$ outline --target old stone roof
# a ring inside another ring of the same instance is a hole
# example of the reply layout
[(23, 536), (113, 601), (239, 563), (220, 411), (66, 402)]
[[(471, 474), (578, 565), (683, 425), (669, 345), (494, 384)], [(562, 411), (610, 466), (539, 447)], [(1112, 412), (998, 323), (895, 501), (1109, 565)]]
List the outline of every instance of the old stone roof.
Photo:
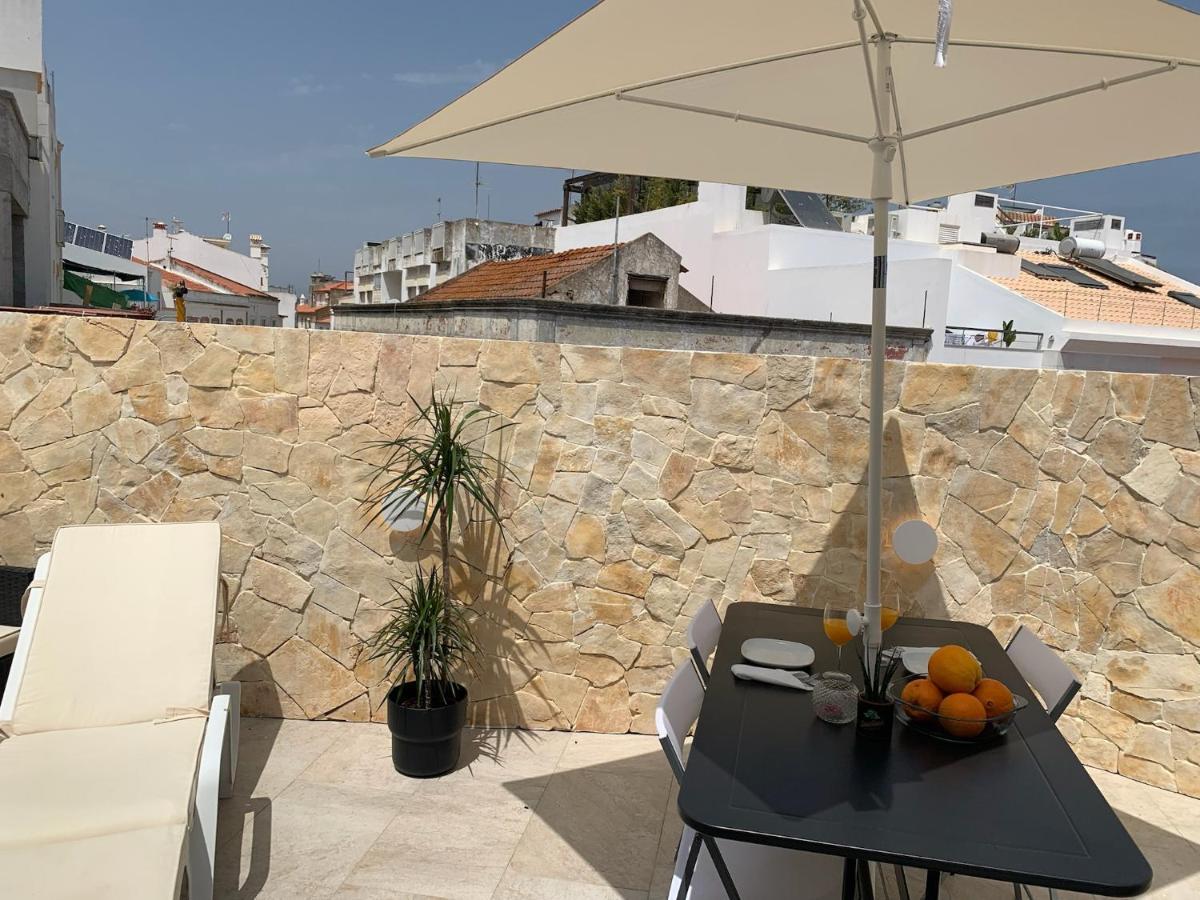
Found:
[(489, 261), (447, 281), (418, 296), (419, 301), (538, 298), (553, 293), (555, 286), (564, 279), (581, 271), (612, 255), (613, 244), (532, 256), (513, 261)]
[[(1106, 290), (1084, 287), (1062, 280), (1045, 279), (1022, 270), (1017, 278), (991, 278), (997, 283), (1070, 319), (1142, 325), (1200, 329), (1200, 311), (1169, 296), (1168, 291), (1195, 291), (1194, 286), (1174, 278), (1170, 274), (1144, 264), (1122, 259), (1117, 263), (1122, 267), (1162, 282), (1162, 286), (1143, 289), (1129, 288), (1090, 269), (1074, 266), (1089, 277), (1106, 285)], [(1072, 266), (1072, 262), (1044, 253), (1023, 252), (1018, 255), (1035, 263)]]

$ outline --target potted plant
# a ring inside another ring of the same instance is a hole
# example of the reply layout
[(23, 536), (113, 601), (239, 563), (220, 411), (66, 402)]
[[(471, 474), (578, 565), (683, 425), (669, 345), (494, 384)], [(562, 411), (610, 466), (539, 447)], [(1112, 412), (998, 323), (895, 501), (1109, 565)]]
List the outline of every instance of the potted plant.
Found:
[(860, 649), (859, 659), (863, 677), (863, 686), (857, 702), (856, 730), (859, 735), (880, 740), (890, 740), (894, 718), (894, 705), (886, 690), (901, 661), (901, 654), (897, 652), (885, 654), (881, 644), (874, 652), (873, 665), (869, 666)]
[(424, 513), (419, 540), (423, 542), (436, 530), (441, 558), (430, 568), (419, 567), (408, 584), (396, 584), (397, 594), (389, 604), (396, 614), (370, 638), (371, 658), (385, 661), (387, 677), (396, 679), (386, 698), (394, 767), (402, 774), (417, 777), (433, 777), (451, 771), (457, 763), (467, 713), (468, 691), (457, 679), (470, 667), (477, 652), (463, 600), (455, 595), (451, 578), (452, 536), (473, 513), (500, 526), (500, 512), (488, 481), (504, 476), (508, 467), (481, 447), (494, 415), (478, 408), (455, 408), (448, 398), (434, 396), (424, 405), (409, 395), (417, 411), (397, 438), (368, 444), (380, 452), (365, 501), (382, 521), (395, 521), (414, 509)]

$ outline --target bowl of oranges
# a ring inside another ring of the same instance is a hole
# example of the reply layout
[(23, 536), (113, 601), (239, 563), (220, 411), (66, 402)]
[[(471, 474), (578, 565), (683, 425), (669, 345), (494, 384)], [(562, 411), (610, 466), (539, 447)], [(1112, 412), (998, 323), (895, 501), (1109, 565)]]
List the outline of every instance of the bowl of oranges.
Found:
[(1016, 713), (1027, 705), (1027, 699), (1013, 693), (1001, 681), (985, 677), (979, 662), (967, 649), (957, 645), (945, 645), (930, 655), (927, 676), (916, 676), (892, 683), (887, 690), (895, 703), (898, 718), (908, 726), (942, 740), (961, 743), (974, 743), (1002, 736), (1006, 733)]

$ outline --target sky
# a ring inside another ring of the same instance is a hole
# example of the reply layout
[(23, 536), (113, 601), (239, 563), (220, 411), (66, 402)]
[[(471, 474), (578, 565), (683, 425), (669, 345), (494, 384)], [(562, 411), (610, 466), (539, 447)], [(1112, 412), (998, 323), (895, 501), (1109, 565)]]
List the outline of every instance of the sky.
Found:
[[(97, 3), (93, 0), (49, 0), (44, 7), (45, 61), (55, 80), (59, 137), (63, 144), (63, 204), (68, 220), (138, 237), (149, 220), (179, 218), (190, 232), (220, 235), (228, 211), (236, 248), (245, 253), (247, 233), (261, 233), (271, 246), (271, 281), (305, 292), (311, 271), (340, 275), (353, 266), (353, 253), (364, 241), (385, 239), (437, 221), (439, 196), (443, 219), (474, 215), (474, 165), (458, 162), (366, 158), (365, 151), (425, 117), (591, 6), (591, 0), (457, 0), (453, 4), (387, 0), (261, 0), (255, 3)], [(1018, 185), (1017, 198), (1127, 216), (1128, 227), (1145, 232), (1145, 246), (1165, 267), (1193, 280), (1200, 279), (1195, 202), (1200, 193), (1200, 155)], [(479, 212), (497, 219), (532, 223), (534, 212), (559, 206), (564, 171), (484, 164)], [(1178, 4), (1200, 12), (1200, 0), (1184, 0)]]

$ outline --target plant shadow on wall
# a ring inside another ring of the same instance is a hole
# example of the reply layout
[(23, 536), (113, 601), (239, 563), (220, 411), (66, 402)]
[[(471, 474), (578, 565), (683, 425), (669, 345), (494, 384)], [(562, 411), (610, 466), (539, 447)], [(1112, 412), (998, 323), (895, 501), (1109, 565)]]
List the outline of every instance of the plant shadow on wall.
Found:
[(502, 435), (513, 423), (497, 423), (495, 414), (473, 405), (454, 403), (452, 386), (423, 403), (410, 395), (415, 414), (394, 439), (368, 442), (363, 453), (375, 456), (362, 507), (373, 523), (411, 536), (396, 543), (396, 557), (415, 567), (408, 582), (392, 583), (397, 592), (387, 607), (387, 618), (369, 640), (370, 660), (380, 662), (383, 679), (395, 685), (386, 693), (387, 717), (393, 737), (393, 761), (398, 771), (415, 776), (440, 775), (457, 765), (461, 732), (468, 715), (468, 686), (476, 703), (493, 699), (508, 681), (503, 640), (511, 631), (507, 601), (512, 559), (501, 526), (506, 486), (515, 474), (503, 460)]

